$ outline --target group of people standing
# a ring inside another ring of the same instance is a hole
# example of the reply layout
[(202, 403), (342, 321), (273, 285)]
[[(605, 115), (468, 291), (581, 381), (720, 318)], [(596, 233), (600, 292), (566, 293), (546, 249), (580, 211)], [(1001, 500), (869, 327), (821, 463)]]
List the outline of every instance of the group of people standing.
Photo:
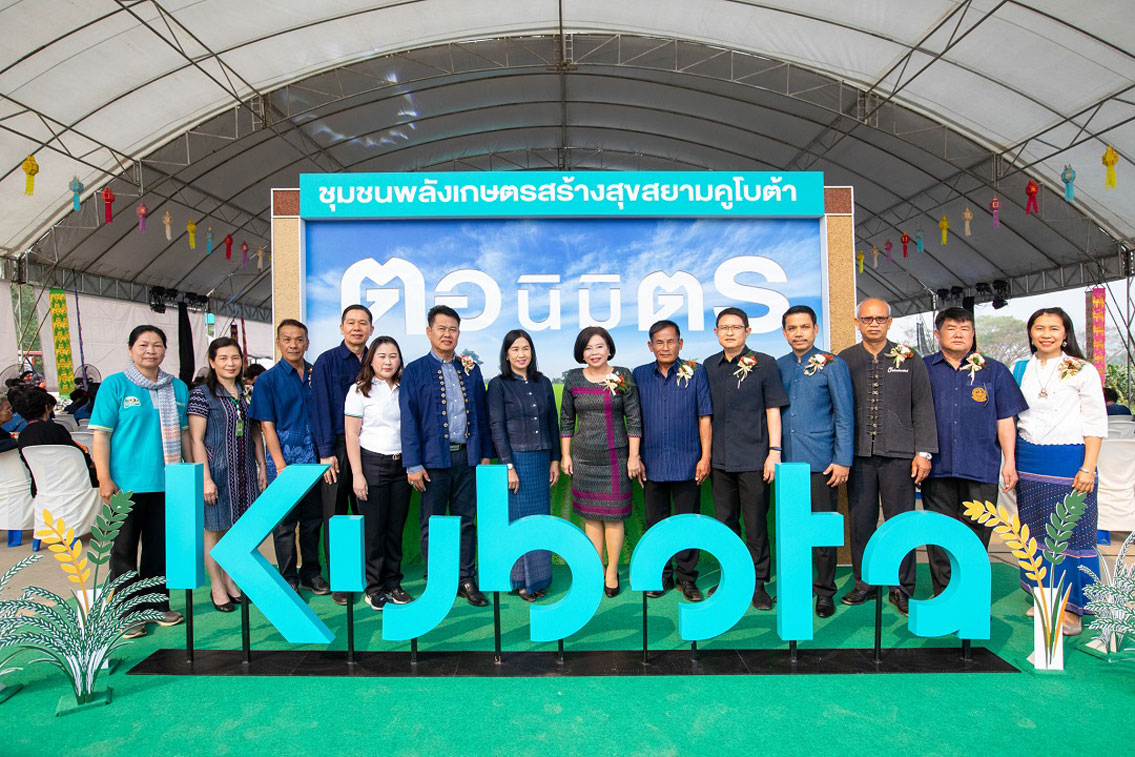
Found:
[[(320, 534), (328, 517), (353, 511), (364, 516), (366, 602), (373, 608), (413, 601), (402, 585), (403, 537), (413, 488), (422, 495), (418, 538), (428, 561), (430, 515), (460, 517), (459, 596), (475, 607), (488, 604), (477, 584), (475, 565), (476, 466), (497, 459), (508, 468), (509, 518), (550, 513), (550, 491), (561, 475), (571, 476), (571, 505), (604, 563), (606, 596), (620, 592), (619, 564), (636, 481), (643, 489), (647, 528), (672, 514), (700, 512), (701, 484), (711, 481), (714, 516), (744, 537), (756, 572), (755, 609), (772, 609), (768, 513), (777, 462), (804, 462), (810, 466), (812, 510), (835, 511), (838, 487), (847, 483), (854, 583), (840, 601), (858, 606), (880, 590), (861, 581), (862, 552), (880, 520), (914, 509), (919, 486), (924, 508), (966, 521), (987, 545), (989, 531), (964, 517), (965, 500), (996, 500), (998, 488), (1016, 490), (1022, 521), (1038, 533), (1058, 500), (1071, 489), (1088, 493), (1087, 508), (1061, 566), (1073, 587), (1064, 631), (1079, 633), (1085, 575), (1075, 567), (1095, 560), (1095, 463), (1107, 426), (1099, 375), (1078, 349), (1069, 316), (1058, 308), (1039, 310), (1027, 322), (1032, 357), (1010, 369), (978, 351), (972, 313), (959, 307), (943, 310), (934, 323), (940, 351), (924, 358), (887, 338), (892, 316), (887, 302), (869, 298), (855, 313), (862, 341), (835, 356), (814, 346), (821, 329), (811, 307), (792, 306), (781, 317), (789, 352), (778, 359), (748, 348), (749, 318), (742, 309), (724, 308), (714, 330), (722, 349), (700, 363), (683, 359), (681, 329), (668, 319), (650, 327), (647, 346), (654, 359), (632, 370), (610, 364), (616, 349), (611, 333), (595, 325), (580, 330), (573, 350), (579, 367), (565, 373), (559, 410), (551, 380), (539, 371), (533, 337), (519, 328), (504, 336), (497, 375), (486, 385), (478, 364), (457, 352), (461, 318), (451, 307), (435, 306), (428, 313), (429, 353), (407, 364), (394, 337), (375, 337), (371, 311), (359, 304), (342, 311), (340, 344), (307, 363), (308, 328), (296, 319), (282, 320), (275, 331), (281, 360), (258, 377), (249, 397), (243, 386), (244, 357), (233, 339), (216, 339), (209, 347), (209, 375), (194, 391), (160, 369), (166, 338), (158, 327), (140, 326), (130, 335), (131, 368), (104, 381), (93, 408), (94, 459), (104, 500), (119, 489), (134, 491), (135, 506), (115, 545), (112, 572), (135, 568), (141, 541), (143, 577), (164, 572), (163, 463), (187, 460), (205, 463), (206, 543), (210, 548), (287, 464), (327, 464), (323, 483), (304, 496), (273, 533), (279, 571), (295, 591), (332, 594), (320, 568)], [(534, 550), (517, 561), (511, 573), (513, 592), (529, 602), (543, 598), (552, 580), (551, 553)], [(668, 560), (659, 597), (676, 586), (689, 601), (700, 601), (697, 549)], [(836, 549), (814, 549), (816, 614), (826, 618), (834, 613)], [(214, 606), (230, 612), (241, 590), (207, 557)], [(904, 561), (889, 600), (904, 615), (916, 587), (913, 552)], [(949, 555), (931, 545), (928, 550), (934, 594), (949, 583)], [(181, 622), (166, 606), (163, 624)]]

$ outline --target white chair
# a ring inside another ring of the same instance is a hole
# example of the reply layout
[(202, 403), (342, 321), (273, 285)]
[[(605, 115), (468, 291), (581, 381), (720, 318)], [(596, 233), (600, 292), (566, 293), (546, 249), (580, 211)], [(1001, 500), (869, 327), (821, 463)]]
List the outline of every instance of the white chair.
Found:
[(80, 430), (85, 429), (89, 426), (90, 418), (82, 418), (77, 421), (77, 425)]
[(28, 471), (20, 457), (18, 450), (14, 449), (0, 454), (0, 530), (8, 530), (8, 547), (19, 546), (22, 540), (22, 531), (32, 528), (34, 517), (34, 501), (30, 493), (31, 481)]
[(71, 432), (71, 436), (72, 440), (86, 448), (89, 454), (91, 453), (93, 446), (94, 431), (79, 430)]
[(23, 454), (35, 480), (37, 488), (34, 510), (35, 516), (35, 527), (37, 531), (46, 528), (42, 515), (44, 508), (48, 508), (55, 519), (62, 518), (67, 527), (73, 528), (76, 536), (88, 533), (101, 505), (101, 500), (98, 489), (92, 486), (84, 458), (80, 450), (70, 445), (38, 445), (25, 448)]
[(1135, 531), (1135, 438), (1113, 439), (1109, 437), (1103, 441), (1098, 460), (1099, 488), (1097, 497), (1098, 505), (1098, 529), (1104, 531)]
[(1131, 439), (1135, 438), (1135, 419), (1131, 416), (1108, 416), (1108, 439)]
[(70, 431), (74, 431), (78, 429), (78, 423), (71, 415), (64, 413), (60, 413), (53, 418), (53, 420), (66, 428)]

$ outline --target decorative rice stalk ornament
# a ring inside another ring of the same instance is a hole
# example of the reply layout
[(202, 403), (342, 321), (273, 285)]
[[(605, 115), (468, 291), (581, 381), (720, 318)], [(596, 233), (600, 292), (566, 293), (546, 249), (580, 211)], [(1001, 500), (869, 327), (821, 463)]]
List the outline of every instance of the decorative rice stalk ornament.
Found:
[(1079, 569), (1093, 578), (1095, 583), (1085, 587), (1084, 592), (1088, 599), (1085, 610), (1094, 616), (1088, 628), (1095, 633), (1095, 638), (1083, 647), (1088, 651), (1099, 654), (1109, 660), (1135, 658), (1135, 565), (1127, 560), (1127, 554), (1135, 539), (1135, 530), (1127, 537), (1115, 558), (1114, 564), (1110, 567), (1104, 555), (1100, 555), (1101, 575), (1097, 575), (1082, 564)]
[[(28, 664), (47, 663), (60, 669), (71, 683), (77, 706), (97, 701), (109, 702), (110, 690), (95, 691), (96, 680), (110, 654), (129, 642), (122, 636), (126, 630), (139, 624), (158, 621), (163, 614), (154, 609), (142, 609), (164, 601), (164, 595), (150, 591), (164, 583), (164, 577), (140, 579), (134, 570), (112, 579), (108, 574), (99, 584), (99, 569), (109, 561), (113, 542), (133, 506), (130, 493), (118, 492), (102, 508), (93, 525), (88, 550), (85, 555), (73, 529), (45, 509), (43, 516), (47, 528), (36, 533), (36, 537), (46, 544), (59, 562), (69, 581), (77, 586), (78, 607), (53, 592), (36, 586), (26, 587), (18, 599), (0, 601), (0, 646), (39, 651), (41, 655)], [(69, 707), (63, 698), (56, 713)], [(10, 575), (0, 580), (1, 587)]]
[(1066, 586), (1063, 573), (1055, 580), (1056, 571), (1045, 566), (1045, 560), (1054, 568), (1064, 561), (1064, 554), (1076, 525), (1084, 513), (1086, 493), (1071, 492), (1058, 504), (1045, 527), (1046, 533), (1042, 548), (1038, 550), (1037, 540), (1030, 534), (1027, 524), (1020, 523), (1018, 516), (989, 502), (968, 501), (964, 503), (966, 516), (991, 528), (1007, 545), (1028, 579), (1034, 583), (1034, 650), (1032, 661), (1037, 670), (1063, 670), (1062, 618), (1072, 587)]

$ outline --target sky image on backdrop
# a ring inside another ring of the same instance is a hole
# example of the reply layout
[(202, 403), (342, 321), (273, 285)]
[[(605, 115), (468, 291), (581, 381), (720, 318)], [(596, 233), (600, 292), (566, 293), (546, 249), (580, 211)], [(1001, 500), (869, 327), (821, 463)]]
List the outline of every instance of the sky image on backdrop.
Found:
[(345, 305), (361, 301), (375, 312), (375, 335), (390, 334), (398, 340), (408, 363), (429, 350), (424, 331), (426, 310), (435, 304), (451, 304), (463, 317), (458, 353), (471, 350), (481, 359), (486, 379), (496, 375), (502, 337), (512, 328), (523, 327), (532, 334), (541, 370), (554, 378), (574, 366), (573, 345), (582, 322), (608, 326), (618, 351), (611, 364), (633, 367), (650, 361), (646, 330), (655, 319), (666, 317), (679, 323), (685, 341), (682, 358), (701, 360), (720, 349), (713, 331), (716, 308), (738, 306), (747, 312), (754, 328), (749, 347), (777, 356), (789, 351), (780, 332), (780, 315), (788, 305), (808, 304), (822, 317), (826, 291), (819, 221), (745, 218), (582, 218), (578, 219), (521, 219), (308, 221), (305, 230), (305, 314), (312, 340), (308, 360), (340, 342), (339, 315)]

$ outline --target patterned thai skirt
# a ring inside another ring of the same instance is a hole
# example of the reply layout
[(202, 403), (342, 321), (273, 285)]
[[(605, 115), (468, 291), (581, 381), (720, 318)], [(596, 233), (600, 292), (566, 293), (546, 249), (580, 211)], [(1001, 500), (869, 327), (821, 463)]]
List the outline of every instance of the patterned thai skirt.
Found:
[[(1017, 487), (1017, 499), (1020, 521), (1024, 523), (1042, 546), (1048, 523), (1058, 503), (1071, 492), (1075, 474), (1084, 461), (1084, 445), (1034, 445), (1018, 437), (1016, 451), (1019, 480)], [(1100, 566), (1096, 544), (1098, 511), (1096, 488), (1085, 499), (1085, 509), (1072, 534), (1062, 562), (1055, 566), (1045, 559), (1044, 563), (1055, 585), (1063, 578), (1065, 587), (1071, 586), (1067, 608), (1071, 612), (1082, 616), (1087, 601), (1083, 589), (1094, 582), (1092, 576), (1081, 570), (1081, 565), (1099, 576)], [(1031, 595), (1032, 586), (1021, 569), (1021, 587)], [(1044, 582), (1047, 587), (1049, 579), (1047, 575)]]
[(625, 521), (632, 513), (633, 488), (632, 483), (627, 474), (628, 449), (624, 447), (579, 456), (573, 455), (572, 500), (574, 513), (585, 519), (603, 521)]

